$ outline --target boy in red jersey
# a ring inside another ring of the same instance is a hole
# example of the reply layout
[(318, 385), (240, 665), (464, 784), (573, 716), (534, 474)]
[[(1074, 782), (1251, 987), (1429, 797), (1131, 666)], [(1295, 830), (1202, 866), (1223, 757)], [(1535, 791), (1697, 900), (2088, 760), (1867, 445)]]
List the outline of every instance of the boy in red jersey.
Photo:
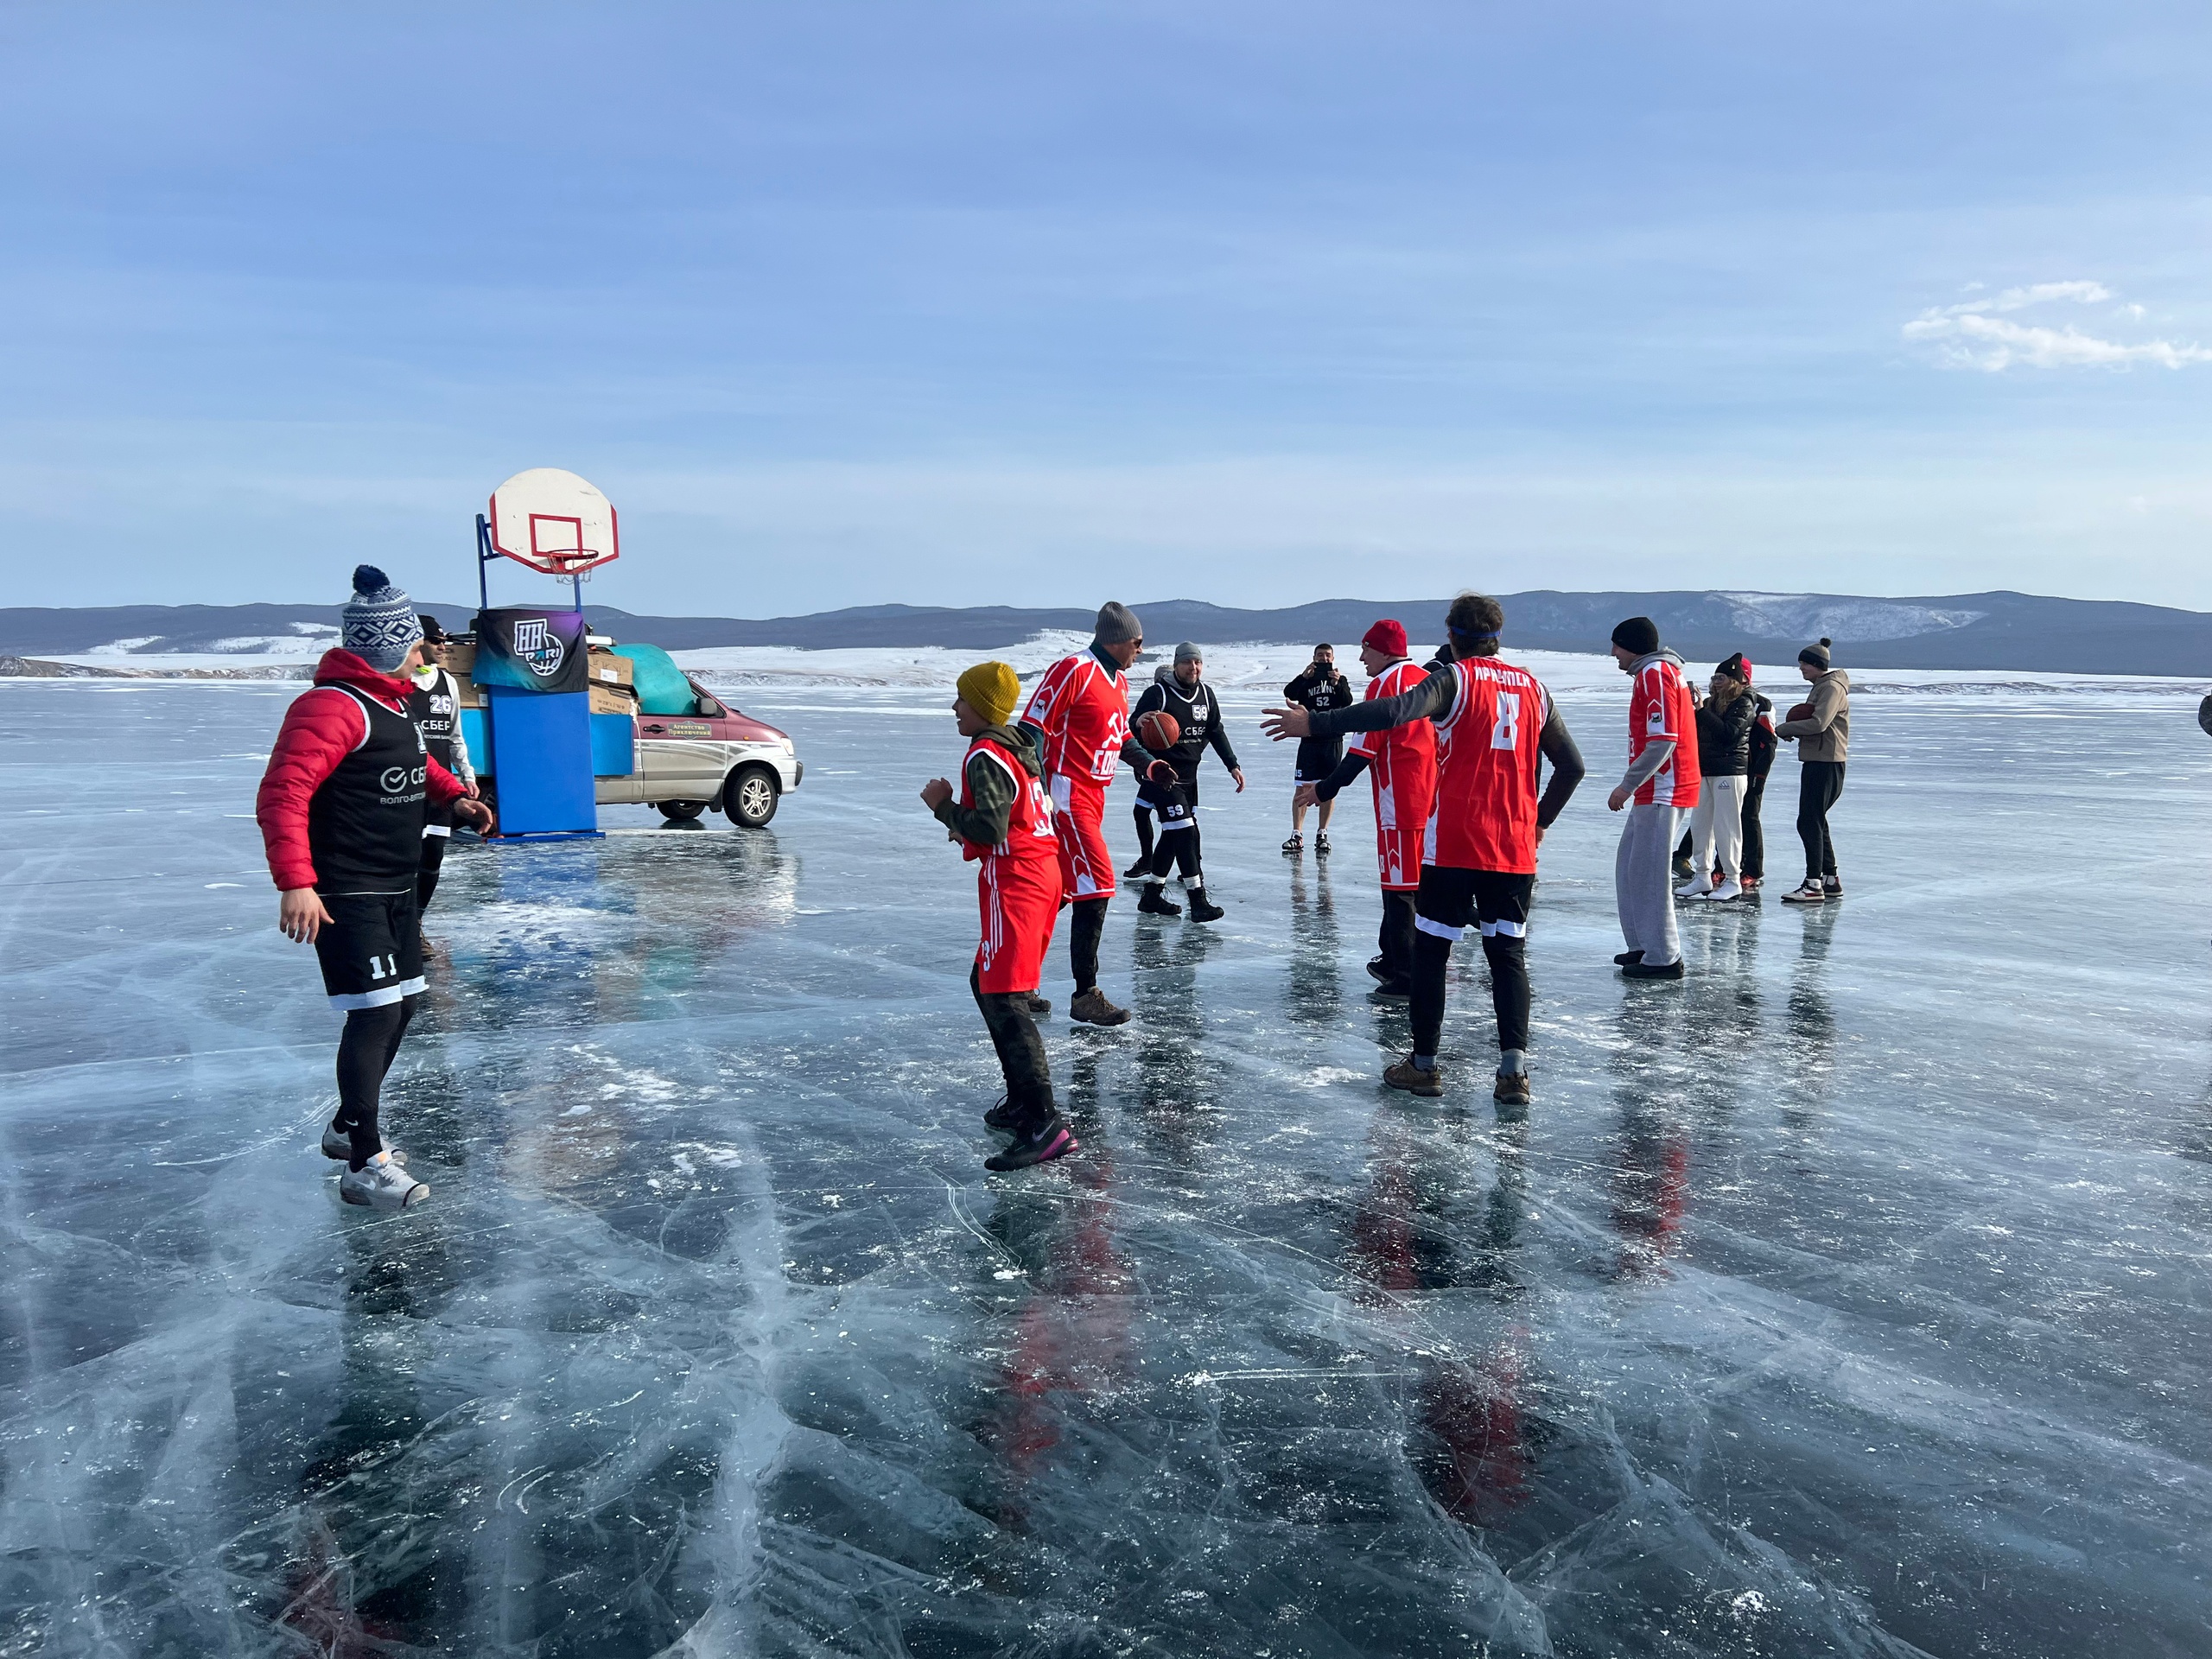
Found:
[(1014, 1134), (1014, 1144), (985, 1161), (993, 1171), (1017, 1170), (1061, 1157), (1078, 1148), (1071, 1130), (1056, 1108), (1046, 1054), (1030, 1009), (1060, 904), (1061, 880), (1051, 803), (1045, 791), (1034, 740), (1026, 728), (1008, 726), (1020, 689), (1014, 670), (1001, 662), (974, 665), (959, 677), (953, 709), (959, 734), (969, 740), (958, 791), (945, 779), (932, 779), (920, 797), (977, 868), (982, 936), (970, 976), (971, 988), (1001, 1065), (1007, 1098), (985, 1116), (988, 1125)]
[[(1415, 721), (1428, 721), (1436, 731), (1438, 767), (1433, 801), (1424, 836), (1410, 1003), (1413, 1053), (1382, 1073), (1389, 1085), (1429, 1097), (1441, 1095), (1443, 1075), (1438, 1061), (1450, 950), (1471, 924), (1478, 928), (1491, 974), (1501, 1054), (1492, 1096), (1501, 1105), (1525, 1105), (1531, 1097), (1526, 1061), (1530, 1002), (1524, 947), (1539, 843), (1585, 773), (1580, 754), (1548, 692), (1527, 671), (1497, 658), (1504, 613), (1494, 599), (1470, 593), (1455, 599), (1447, 617), (1448, 645), (1421, 682), (1404, 693), (1322, 714), (1289, 707), (1264, 717), (1271, 737), (1386, 730)], [(1552, 778), (1538, 798), (1541, 760), (1552, 763)]]
[[(1361, 733), (1331, 776), (1314, 785), (1314, 798), (1325, 804), (1371, 767), (1383, 913), (1378, 937), (1378, 955), (1367, 964), (1382, 995), (1401, 999), (1411, 995), (1415, 932), (1415, 895), (1421, 882), (1423, 840), (1433, 799), (1436, 772), (1436, 733), (1433, 723), (1420, 720), (1383, 732)], [(1369, 677), (1364, 699), (1370, 701), (1402, 695), (1422, 683), (1428, 671), (1408, 660), (1406, 629), (1394, 619), (1375, 622), (1361, 640), (1361, 662)]]
[(1173, 767), (1151, 755), (1130, 735), (1126, 675), (1143, 643), (1141, 624), (1127, 606), (1110, 601), (1098, 611), (1093, 641), (1086, 651), (1058, 661), (1039, 679), (1020, 719), (1034, 732), (1054, 812), (1064, 899), (1073, 906), (1070, 957), (1077, 990), (1068, 1009), (1071, 1018), (1104, 1027), (1126, 1023), (1129, 1012), (1109, 1001), (1096, 986), (1097, 953), (1109, 902), (1116, 892), (1116, 877), (1103, 832), (1103, 799), (1117, 764), (1124, 761), (1141, 775), (1172, 782)]
[(278, 927), (289, 939), (315, 946), (330, 1006), (346, 1015), (336, 1059), (339, 1109), (320, 1141), (325, 1155), (348, 1164), (339, 1187), (346, 1203), (401, 1210), (429, 1196), (379, 1134), (380, 1090), (425, 988), (417, 887), (426, 819), (432, 806), (450, 806), (454, 817), (489, 830), (493, 815), (429, 751), (413, 716), (411, 674), (423, 661), (423, 631), (408, 596), (374, 567), (361, 565), (353, 575), (354, 594), (341, 613), (341, 647), (327, 651), (316, 667), (314, 686), (289, 706), (257, 795), (256, 811), (272, 878), (281, 894)]
[(1673, 902), (1670, 857), (1682, 815), (1695, 806), (1701, 786), (1694, 735), (1694, 705), (1680, 658), (1662, 648), (1658, 627), (1649, 618), (1634, 617), (1621, 622), (1611, 633), (1611, 655), (1634, 683), (1630, 712), (1630, 765), (1607, 800), (1610, 810), (1629, 810), (1616, 859), (1617, 906), (1627, 949), (1615, 958), (1625, 977), (1679, 979), (1685, 976)]

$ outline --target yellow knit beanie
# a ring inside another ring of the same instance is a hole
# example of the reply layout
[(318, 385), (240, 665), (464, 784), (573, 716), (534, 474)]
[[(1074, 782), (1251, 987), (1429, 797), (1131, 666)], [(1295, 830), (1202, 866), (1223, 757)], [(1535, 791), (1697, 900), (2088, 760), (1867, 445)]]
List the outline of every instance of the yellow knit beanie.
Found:
[(1004, 662), (992, 661), (973, 665), (960, 675), (956, 684), (960, 698), (992, 726), (1004, 726), (1011, 717), (1021, 693), (1016, 671)]

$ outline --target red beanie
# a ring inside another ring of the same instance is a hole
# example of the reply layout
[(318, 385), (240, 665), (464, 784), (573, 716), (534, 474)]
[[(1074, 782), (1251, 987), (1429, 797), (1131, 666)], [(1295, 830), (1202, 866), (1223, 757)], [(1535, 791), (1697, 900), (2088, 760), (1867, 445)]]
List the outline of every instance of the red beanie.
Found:
[(1363, 636), (1362, 643), (1394, 658), (1402, 658), (1408, 654), (1408, 642), (1406, 631), (1402, 624), (1395, 620), (1386, 619), (1376, 621)]

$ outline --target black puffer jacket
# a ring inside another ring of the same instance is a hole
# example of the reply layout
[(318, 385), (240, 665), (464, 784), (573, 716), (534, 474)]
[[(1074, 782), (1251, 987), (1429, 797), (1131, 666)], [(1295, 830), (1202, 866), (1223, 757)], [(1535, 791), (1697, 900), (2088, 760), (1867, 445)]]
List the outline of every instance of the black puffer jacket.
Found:
[(1748, 775), (1754, 779), (1764, 779), (1770, 773), (1778, 749), (1779, 741), (1775, 734), (1771, 717), (1774, 704), (1763, 694), (1752, 692), (1746, 695), (1757, 704), (1757, 715), (1751, 730), (1749, 748), (1750, 762)]
[(1742, 776), (1749, 772), (1751, 729), (1758, 712), (1755, 696), (1746, 690), (1733, 697), (1724, 708), (1717, 708), (1709, 697), (1697, 708), (1696, 719), (1700, 771), (1706, 776)]

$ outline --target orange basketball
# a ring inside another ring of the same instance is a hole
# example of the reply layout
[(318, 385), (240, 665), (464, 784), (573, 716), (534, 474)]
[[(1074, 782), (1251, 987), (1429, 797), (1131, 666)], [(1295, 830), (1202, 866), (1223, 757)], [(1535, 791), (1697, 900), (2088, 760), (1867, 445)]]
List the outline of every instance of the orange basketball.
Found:
[(1180, 739), (1180, 725), (1173, 715), (1163, 710), (1153, 710), (1141, 715), (1137, 727), (1138, 740), (1145, 747), (1156, 753), (1172, 749)]

